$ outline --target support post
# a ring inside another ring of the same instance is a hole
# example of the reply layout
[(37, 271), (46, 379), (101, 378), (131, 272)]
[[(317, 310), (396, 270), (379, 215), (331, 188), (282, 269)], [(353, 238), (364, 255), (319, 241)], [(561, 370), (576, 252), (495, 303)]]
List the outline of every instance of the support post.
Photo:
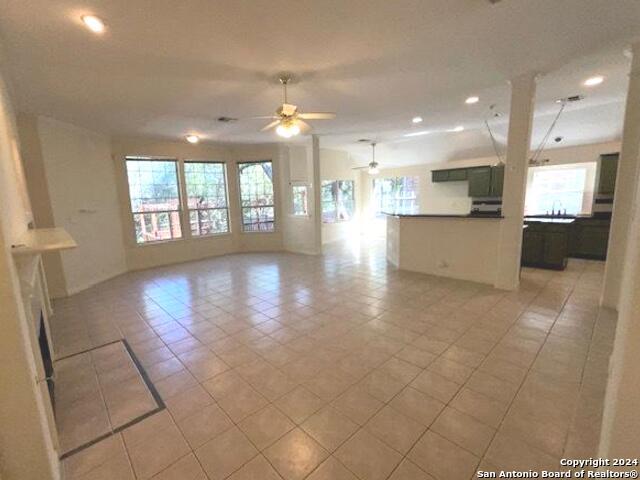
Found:
[(313, 168), (312, 183), (313, 198), (314, 248), (317, 254), (322, 254), (322, 220), (321, 193), (320, 148), (318, 135), (312, 135), (312, 164)]
[(536, 83), (536, 73), (527, 73), (512, 80), (511, 85), (512, 89), (505, 173), (503, 193), (503, 214), (505, 218), (501, 221), (498, 254), (498, 265), (495, 284), (497, 288), (508, 290), (515, 290), (519, 284), (525, 195), (533, 118)]
[(618, 310), (623, 270), (625, 266), (625, 254), (627, 250), (629, 228), (631, 221), (634, 202), (635, 183), (640, 165), (640, 41), (632, 46), (632, 61), (626, 105), (621, 152), (618, 165), (611, 226), (609, 236), (607, 257), (601, 301), (601, 305)]

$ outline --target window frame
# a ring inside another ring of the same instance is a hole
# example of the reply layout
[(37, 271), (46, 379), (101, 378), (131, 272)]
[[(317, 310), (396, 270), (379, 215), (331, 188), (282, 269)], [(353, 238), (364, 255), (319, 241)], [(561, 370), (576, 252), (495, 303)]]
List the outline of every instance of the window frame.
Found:
[[(137, 247), (142, 247), (166, 243), (182, 241), (186, 238), (184, 224), (183, 213), (183, 194), (181, 176), (180, 160), (172, 157), (152, 156), (144, 156), (126, 155), (123, 163), (126, 189), (127, 193), (127, 211), (129, 212), (130, 224), (130, 233), (133, 243)], [(141, 212), (133, 211), (131, 192), (127, 162), (173, 162), (175, 170), (178, 201), (178, 208), (175, 210), (161, 210), (149, 212)], [(169, 213), (170, 229), (171, 227), (171, 213), (177, 212), (181, 236), (179, 237), (139, 242), (137, 240), (135, 215), (154, 214)]]
[[(189, 238), (197, 239), (211, 237), (230, 235), (232, 232), (229, 197), (227, 166), (227, 162), (216, 160), (185, 159), (181, 161), (182, 183), (184, 190), (184, 223), (186, 224)], [(222, 165), (223, 182), (225, 193), (225, 201), (226, 207), (211, 208), (193, 209), (189, 207), (189, 200), (187, 188), (187, 176), (185, 166), (188, 164), (217, 164)], [(196, 212), (201, 210), (205, 211), (210, 210), (226, 210), (227, 214), (227, 231), (210, 233), (202, 235), (194, 235), (191, 230), (191, 223), (190, 214), (193, 210)]]
[[(245, 234), (270, 234), (278, 232), (278, 216), (276, 206), (277, 201), (276, 196), (276, 183), (273, 178), (276, 178), (276, 172), (275, 165), (272, 159), (265, 160), (244, 160), (236, 162), (236, 179), (240, 227), (240, 233)], [(241, 180), (241, 166), (248, 165), (262, 164), (264, 163), (270, 163), (272, 170), (272, 177), (271, 181), (273, 202), (271, 205), (265, 205), (257, 207), (243, 207)], [(264, 231), (258, 230), (246, 230), (245, 226), (243, 213), (244, 209), (269, 208), (269, 207), (273, 209), (273, 229)]]
[[(352, 179), (338, 179), (334, 180), (322, 180), (320, 186), (320, 204), (321, 223), (326, 224), (332, 224), (349, 223), (353, 221), (356, 214), (356, 182)], [(342, 196), (340, 193), (340, 183), (350, 183), (353, 197), (353, 208), (349, 219), (338, 219), (338, 208), (342, 203)], [(335, 192), (335, 213), (333, 221), (325, 221), (324, 217), (323, 204), (322, 196), (323, 190), (327, 185), (332, 185), (332, 188)]]

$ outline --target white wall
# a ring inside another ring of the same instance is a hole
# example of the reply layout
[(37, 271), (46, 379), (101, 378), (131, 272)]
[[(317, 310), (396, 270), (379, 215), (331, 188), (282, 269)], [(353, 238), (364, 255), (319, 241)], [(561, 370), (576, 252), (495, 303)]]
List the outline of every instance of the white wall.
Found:
[[(373, 179), (400, 176), (419, 176), (419, 201), (421, 213), (429, 213), (462, 214), (469, 213), (471, 206), (471, 199), (467, 196), (468, 182), (453, 182), (435, 183), (431, 182), (431, 170), (450, 168), (460, 168), (485, 165), (492, 165), (498, 162), (495, 157), (479, 158), (427, 164), (396, 168), (382, 169), (377, 176), (363, 175), (364, 179), (363, 191), (364, 215), (368, 222), (373, 216), (372, 193)], [(552, 149), (545, 151), (541, 158), (550, 159), (548, 165), (558, 165), (588, 162), (597, 162), (601, 154), (616, 152), (620, 149), (620, 142), (604, 143), (574, 147)]]
[(334, 180), (354, 180), (355, 200), (356, 205), (354, 217), (350, 222), (326, 223), (322, 223), (322, 244), (329, 243), (359, 236), (361, 228), (360, 221), (360, 213), (362, 205), (362, 200), (361, 196), (362, 190), (360, 170), (354, 170), (353, 167), (361, 166), (356, 160), (352, 159), (348, 153), (344, 151), (320, 148), (320, 169), (321, 181)]
[(124, 272), (126, 268), (114, 166), (111, 156), (110, 139), (106, 136), (46, 117), (39, 117), (37, 122), (42, 154), (55, 225), (66, 229), (78, 243), (77, 248), (61, 254), (67, 293), (72, 294)]
[(21, 299), (20, 283), (11, 252), (11, 245), (17, 243), (32, 219), (18, 146), (17, 128), (7, 86), (0, 75), (0, 319), (2, 326), (0, 337), (0, 454), (0, 474), (4, 480), (41, 479), (60, 479), (60, 466), (49, 429), (54, 427), (48, 424), (45, 404), (39, 384), (34, 381), (37, 371), (25, 313)]
[[(292, 252), (310, 254), (318, 254), (315, 242), (315, 202), (313, 188), (319, 188), (313, 181), (313, 163), (311, 146), (295, 146), (287, 147), (281, 170), (283, 205), (283, 242), (285, 250)], [(293, 185), (306, 185), (308, 189), (308, 216), (297, 216), (292, 214), (292, 201), (291, 194)]]

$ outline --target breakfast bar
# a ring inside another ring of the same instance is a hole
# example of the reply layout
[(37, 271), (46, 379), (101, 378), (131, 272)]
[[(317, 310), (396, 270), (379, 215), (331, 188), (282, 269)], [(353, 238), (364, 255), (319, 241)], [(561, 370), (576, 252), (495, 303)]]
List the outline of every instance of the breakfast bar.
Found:
[(387, 213), (387, 260), (399, 269), (494, 285), (496, 280), (498, 257), (498, 247), (502, 217), (498, 214), (488, 215), (398, 214)]

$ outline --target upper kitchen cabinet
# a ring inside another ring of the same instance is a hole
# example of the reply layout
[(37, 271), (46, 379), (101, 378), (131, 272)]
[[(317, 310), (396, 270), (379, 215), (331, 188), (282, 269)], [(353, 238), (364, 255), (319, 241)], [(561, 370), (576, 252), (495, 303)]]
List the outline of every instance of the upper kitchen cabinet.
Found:
[(470, 197), (489, 197), (491, 189), (491, 167), (488, 166), (484, 167), (470, 168), (468, 171), (468, 181), (469, 179), (468, 193)]
[(598, 194), (605, 195), (613, 195), (615, 190), (619, 153), (614, 153), (612, 154), (605, 154), (600, 156), (599, 169)]
[(458, 168), (456, 169), (432, 170), (432, 182), (438, 183), (439, 182), (444, 182), (463, 181), (467, 180), (467, 168)]
[(504, 165), (500, 165), (491, 168), (491, 176), (490, 197), (502, 197), (503, 192), (504, 178)]

